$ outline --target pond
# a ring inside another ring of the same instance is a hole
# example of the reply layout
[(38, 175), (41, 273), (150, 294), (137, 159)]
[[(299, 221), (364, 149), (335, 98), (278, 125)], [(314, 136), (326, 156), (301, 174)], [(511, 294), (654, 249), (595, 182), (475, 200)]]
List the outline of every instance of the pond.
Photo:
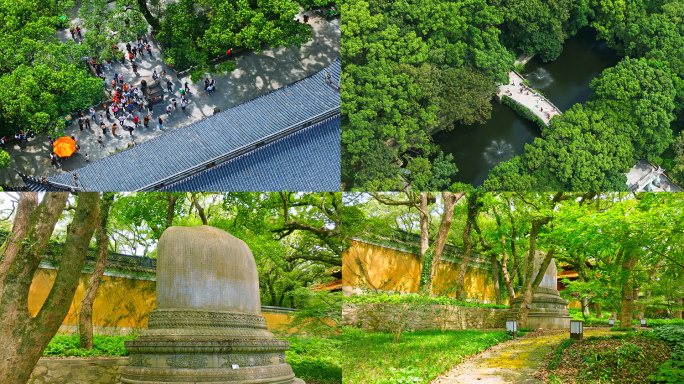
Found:
[[(440, 132), (432, 136), (445, 154), (452, 153), (459, 171), (452, 180), (477, 186), (481, 185), (487, 177), (489, 170), (500, 162), (524, 152), (524, 145), (531, 142), (541, 134), (537, 125), (516, 115), (510, 108), (495, 101), (490, 101), (493, 103), (492, 116), (486, 123), (469, 125), (456, 124), (453, 130)], [(587, 101), (591, 95), (590, 82), (605, 69), (616, 65), (621, 58), (602, 41), (597, 41), (595, 31), (586, 26), (574, 37), (566, 41), (561, 55), (554, 62), (544, 63), (536, 57), (526, 65), (522, 74), (526, 77), (532, 87), (539, 90), (547, 96), (551, 102), (563, 111), (575, 104)]]

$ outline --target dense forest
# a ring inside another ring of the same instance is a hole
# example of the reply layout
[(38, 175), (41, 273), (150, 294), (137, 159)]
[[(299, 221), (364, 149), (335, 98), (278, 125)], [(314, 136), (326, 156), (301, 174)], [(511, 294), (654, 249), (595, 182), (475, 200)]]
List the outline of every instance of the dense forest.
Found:
[(458, 171), (451, 154), (445, 155), (432, 139), (434, 132), (452, 129), (454, 123), (468, 124), (487, 121), (491, 115), (491, 100), (500, 82), (507, 82), (507, 72), (513, 70), (516, 56), (536, 53), (544, 61), (554, 61), (563, 50), (563, 43), (584, 27), (595, 29), (598, 37), (624, 58), (616, 66), (605, 70), (591, 83), (592, 95), (588, 102), (576, 105), (562, 115), (551, 119), (550, 124), (533, 143), (526, 145), (524, 153), (500, 164), (491, 170), (483, 186), (490, 190), (626, 190), (625, 173), (642, 158), (664, 167), (675, 181), (684, 181), (684, 49), (684, 3), (676, 0), (640, 0), (629, 2), (593, 0), (561, 0), (548, 2), (539, 0), (469, 0), (452, 2), (437, 0), (391, 2), (352, 0), (343, 5), (342, 41), (343, 69), (342, 107), (343, 111), (342, 181), (345, 189), (396, 190), (411, 187), (419, 190), (462, 189), (464, 185), (452, 184), (452, 178)]

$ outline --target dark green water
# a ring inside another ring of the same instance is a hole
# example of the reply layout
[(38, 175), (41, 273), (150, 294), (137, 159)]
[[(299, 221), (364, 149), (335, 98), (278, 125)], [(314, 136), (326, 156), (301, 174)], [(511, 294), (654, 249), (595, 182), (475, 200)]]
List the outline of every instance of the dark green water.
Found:
[[(493, 100), (492, 118), (484, 124), (464, 125), (457, 124), (452, 131), (436, 133), (433, 138), (445, 153), (452, 153), (459, 171), (453, 180), (478, 186), (484, 182), (490, 169), (500, 162), (524, 151), (524, 145), (531, 142), (540, 135), (540, 130), (535, 124), (519, 117), (508, 107)], [(586, 26), (574, 37), (566, 41), (563, 52), (555, 62), (543, 63), (536, 57), (527, 64), (522, 74), (529, 82), (532, 87), (541, 91), (561, 110), (565, 111), (575, 104), (587, 101), (591, 95), (590, 82), (605, 69), (616, 65), (620, 58), (601, 41), (596, 41), (596, 33)]]

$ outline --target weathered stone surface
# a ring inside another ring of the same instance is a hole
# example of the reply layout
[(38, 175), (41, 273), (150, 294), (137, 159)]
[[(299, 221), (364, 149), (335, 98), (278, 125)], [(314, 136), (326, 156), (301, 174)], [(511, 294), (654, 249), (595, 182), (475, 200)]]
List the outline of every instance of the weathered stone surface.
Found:
[(71, 358), (63, 359), (41, 358), (37, 364), (29, 380), (28, 384), (81, 384), (85, 383), (92, 384), (118, 384), (124, 367), (128, 365), (129, 357), (121, 357), (117, 358)]
[[(408, 325), (405, 329), (409, 331), (415, 331), (439, 329), (454, 330), (504, 328), (509, 309), (484, 308), (432, 305), (425, 309), (419, 309), (414, 311), (407, 316), (409, 318)], [(393, 315), (390, 311), (378, 309), (379, 304), (344, 304), (343, 309), (343, 325), (360, 328), (369, 331), (381, 331), (382, 326), (380, 318), (387, 318)]]
[[(561, 298), (557, 289), (557, 269), (553, 259), (547, 269), (542, 280), (533, 297), (531, 305), (531, 309), (528, 315), (527, 328), (538, 329), (569, 329), (571, 317), (567, 309), (568, 301)], [(522, 297), (519, 296), (511, 300), (511, 309), (507, 318), (512, 320), (516, 318), (522, 302)], [(540, 269), (542, 261), (545, 256), (542, 252), (536, 251), (534, 259), (534, 268), (535, 274)], [(526, 263), (529, 257), (525, 257)]]
[(297, 382), (284, 354), (290, 342), (278, 340), (267, 330), (265, 318), (261, 316), (257, 269), (252, 253), (244, 242), (221, 230), (207, 226), (194, 227), (171, 227), (164, 232), (158, 244), (157, 279), (157, 308), (150, 313), (148, 326), (137, 339), (126, 341), (126, 348), (130, 353), (130, 365), (124, 371), (120, 381), (125, 384), (211, 383), (288, 384)]

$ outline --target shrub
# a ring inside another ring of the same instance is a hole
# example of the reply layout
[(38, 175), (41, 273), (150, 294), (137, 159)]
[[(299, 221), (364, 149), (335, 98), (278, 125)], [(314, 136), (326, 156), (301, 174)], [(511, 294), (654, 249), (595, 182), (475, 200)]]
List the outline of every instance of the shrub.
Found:
[(532, 112), (532, 111), (505, 95), (504, 94), (501, 98), (502, 103), (510, 107), (520, 116), (533, 122), (537, 124), (541, 130), (547, 129), (547, 125), (543, 122), (544, 121)]
[(126, 356), (130, 353), (124, 349), (124, 341), (134, 338), (138, 336), (108, 336), (94, 335), (94, 346), (92, 350), (87, 350), (80, 348), (78, 335), (69, 336), (63, 335), (57, 335), (52, 339), (43, 353), (43, 356), (60, 357), (78, 357), (101, 356)]
[(324, 383), (341, 383), (342, 379), (342, 374), (341, 361), (342, 357), (341, 348), (343, 342), (335, 338), (301, 337), (300, 336), (287, 338), (290, 342), (290, 349), (286, 351), (287, 361), (291, 366), (297, 377), (301, 378), (308, 382), (314, 380)]
[(649, 376), (649, 379), (659, 382), (670, 383), (680, 383), (684, 382), (684, 326), (677, 324), (669, 324), (659, 326), (653, 330), (656, 335), (673, 346), (674, 350), (669, 360), (658, 366), (658, 374)]
[(352, 304), (360, 304), (364, 303), (373, 304), (383, 304), (398, 303), (420, 305), (448, 305), (465, 307), (492, 308), (508, 309), (510, 307), (506, 305), (489, 304), (476, 302), (464, 301), (444, 296), (431, 296), (412, 294), (393, 294), (379, 293), (381, 294), (363, 295), (358, 295), (345, 297), (345, 302)]

